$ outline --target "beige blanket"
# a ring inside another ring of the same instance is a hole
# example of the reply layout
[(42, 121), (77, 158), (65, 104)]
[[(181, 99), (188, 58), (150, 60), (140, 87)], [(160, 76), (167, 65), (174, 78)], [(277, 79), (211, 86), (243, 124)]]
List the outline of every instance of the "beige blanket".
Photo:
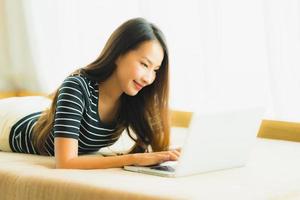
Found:
[(139, 199), (240, 199), (276, 199), (293, 200), (300, 199), (300, 143), (262, 139), (257, 139), (255, 147), (252, 152), (248, 163), (246, 167), (201, 174), (194, 176), (178, 178), (166, 178), (130, 172), (121, 169), (93, 170), (70, 170), (54, 169), (54, 159), (50, 157), (45, 157), (33, 155), (0, 152), (0, 200), (61, 200), (65, 199), (80, 200), (109, 199), (128, 199), (132, 200)]

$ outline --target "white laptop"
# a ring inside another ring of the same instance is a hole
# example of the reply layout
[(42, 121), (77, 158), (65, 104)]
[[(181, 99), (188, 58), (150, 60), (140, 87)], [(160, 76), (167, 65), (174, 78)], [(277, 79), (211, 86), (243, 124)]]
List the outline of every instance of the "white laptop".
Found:
[(250, 153), (251, 147), (255, 141), (261, 122), (264, 111), (264, 108), (260, 107), (254, 107), (256, 108), (251, 108), (203, 114), (193, 113), (192, 119), (188, 131), (188, 135), (181, 151), (181, 155), (177, 161), (170, 161), (162, 163), (158, 165), (150, 166), (124, 166), (125, 170), (161, 176), (174, 177), (185, 176), (212, 171), (244, 166)]

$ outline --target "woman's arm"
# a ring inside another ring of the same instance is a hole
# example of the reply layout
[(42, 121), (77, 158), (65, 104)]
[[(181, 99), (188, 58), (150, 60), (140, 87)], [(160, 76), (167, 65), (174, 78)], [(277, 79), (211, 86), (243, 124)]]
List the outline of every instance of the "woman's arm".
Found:
[(75, 169), (90, 169), (111, 168), (122, 167), (126, 165), (138, 165), (142, 166), (151, 165), (157, 164), (166, 161), (177, 160), (179, 156), (179, 152), (175, 150), (173, 151), (169, 151), (149, 153), (141, 153), (124, 155), (118, 156), (102, 157), (78, 156), (78, 140), (70, 138), (55, 137), (55, 150), (56, 168)]

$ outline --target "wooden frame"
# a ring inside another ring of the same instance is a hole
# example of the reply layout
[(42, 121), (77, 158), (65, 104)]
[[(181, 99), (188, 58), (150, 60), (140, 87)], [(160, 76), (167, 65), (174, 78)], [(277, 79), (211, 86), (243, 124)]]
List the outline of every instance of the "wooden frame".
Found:
[[(269, 120), (264, 119), (261, 123), (259, 131), (257, 136), (261, 138), (275, 139), (292, 141), (299, 142), (300, 142), (300, 123), (292, 122), (281, 121)], [(181, 127), (186, 128), (188, 127), (191, 120), (192, 114), (192, 112), (181, 111), (177, 110), (171, 110), (171, 126), (176, 127)]]
[(263, 120), (261, 124), (260, 129), (258, 133), (258, 137), (264, 138), (275, 139), (285, 140), (292, 141), (300, 142), (300, 123), (282, 121), (268, 120)]
[[(300, 123), (292, 122), (280, 121), (272, 120), (268, 120), (264, 120), (263, 119), (258, 133), (258, 137), (264, 138), (284, 140), (300, 142)], [(192, 116), (193, 113), (191, 112), (176, 110), (171, 110), (171, 126), (175, 127), (179, 127), (186, 128), (189, 126)], [(0, 92), (0, 98), (4, 98), (16, 96), (25, 96), (36, 95), (45, 96), (45, 94), (43, 93), (24, 91), (13, 91), (11, 92)]]
[(186, 128), (189, 126), (192, 116), (193, 113), (191, 112), (175, 110), (171, 110), (171, 126), (175, 127), (179, 127)]

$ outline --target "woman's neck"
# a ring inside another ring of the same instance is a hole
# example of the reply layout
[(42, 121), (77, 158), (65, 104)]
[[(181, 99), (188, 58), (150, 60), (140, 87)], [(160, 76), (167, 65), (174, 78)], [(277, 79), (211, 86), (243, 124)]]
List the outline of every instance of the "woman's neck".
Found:
[(111, 104), (116, 104), (119, 102), (120, 96), (121, 96), (123, 92), (119, 86), (119, 85), (113, 73), (108, 79), (103, 82), (99, 84), (99, 95), (101, 95), (101, 101), (104, 102)]

